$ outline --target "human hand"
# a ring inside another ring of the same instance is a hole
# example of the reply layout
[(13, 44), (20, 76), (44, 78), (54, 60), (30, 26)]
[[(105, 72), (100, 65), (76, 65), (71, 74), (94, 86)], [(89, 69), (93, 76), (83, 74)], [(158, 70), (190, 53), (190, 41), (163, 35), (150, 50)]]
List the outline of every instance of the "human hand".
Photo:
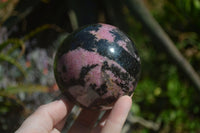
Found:
[[(99, 116), (100, 112), (100, 111), (89, 110), (83, 109), (74, 123), (69, 131), (69, 133), (120, 133), (132, 104), (132, 99), (128, 96), (123, 96), (118, 99), (118, 100), (111, 111), (107, 111), (101, 119), (99, 123), (94, 127), (95, 124)], [(60, 133), (63, 127), (67, 117), (73, 107), (73, 106), (70, 102), (62, 100), (58, 100), (48, 104), (40, 106), (36, 111), (25, 120), (21, 126), (16, 132), (17, 133)]]

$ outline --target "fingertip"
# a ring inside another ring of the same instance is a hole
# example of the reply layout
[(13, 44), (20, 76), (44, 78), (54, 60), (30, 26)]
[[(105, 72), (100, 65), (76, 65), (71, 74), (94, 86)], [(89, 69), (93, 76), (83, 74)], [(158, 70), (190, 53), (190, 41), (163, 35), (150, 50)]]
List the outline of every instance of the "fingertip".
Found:
[(125, 101), (129, 103), (132, 103), (132, 98), (130, 96), (126, 95), (122, 96), (118, 99), (123, 99)]
[(125, 96), (121, 96), (117, 101), (114, 106), (111, 112), (106, 121), (105, 125), (102, 130), (102, 133), (111, 132), (116, 132), (116, 133), (120, 132), (127, 117), (129, 112), (132, 105), (132, 101), (131, 97), (130, 97), (126, 95)]
[(55, 125), (59, 124), (59, 122), (63, 120), (71, 110), (73, 106), (62, 99), (58, 100), (56, 100), (50, 103), (43, 105), (42, 105), (31, 115), (26, 119), (18, 130), (19, 133), (24, 132), (28, 132), (26, 131), (30, 130), (34, 132), (49, 132)]
[(132, 98), (130, 96), (126, 95), (123, 96), (121, 96), (116, 103), (115, 102), (114, 108), (117, 107), (117, 109), (119, 105), (120, 106), (123, 108), (127, 108), (123, 110), (129, 110), (129, 109), (132, 105)]
[(68, 109), (69, 109), (73, 108), (74, 104), (75, 103), (70, 102), (67, 98), (63, 97), (60, 99), (63, 103), (64, 103), (67, 108)]

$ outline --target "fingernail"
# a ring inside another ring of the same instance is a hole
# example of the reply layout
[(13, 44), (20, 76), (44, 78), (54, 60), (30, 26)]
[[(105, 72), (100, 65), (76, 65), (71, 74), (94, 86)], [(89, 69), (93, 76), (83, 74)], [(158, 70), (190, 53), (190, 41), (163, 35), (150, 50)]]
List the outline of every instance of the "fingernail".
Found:
[(105, 125), (106, 121), (105, 119), (104, 121), (99, 124), (99, 125), (103, 127)]

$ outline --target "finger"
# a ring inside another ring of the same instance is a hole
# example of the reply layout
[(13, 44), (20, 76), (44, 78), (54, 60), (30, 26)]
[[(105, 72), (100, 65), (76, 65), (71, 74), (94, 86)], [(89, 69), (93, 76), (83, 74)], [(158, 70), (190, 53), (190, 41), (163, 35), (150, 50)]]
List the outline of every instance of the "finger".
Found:
[(73, 125), (70, 130), (69, 133), (86, 133), (90, 132), (97, 120), (99, 116), (100, 112), (101, 111), (91, 110), (83, 109)]
[(55, 128), (49, 133), (59, 133), (61, 132), (57, 129)]
[(66, 106), (67, 108), (68, 106), (67, 111), (67, 115), (63, 118), (65, 119), (63, 119), (55, 125), (54, 124), (54, 128), (59, 129), (57, 130), (61, 131), (65, 124), (67, 118), (69, 114), (74, 106), (74, 104), (69, 101), (69, 100), (64, 97), (61, 97)]
[(124, 123), (127, 117), (127, 116), (132, 104), (132, 99), (128, 96), (122, 96), (115, 104), (111, 112), (106, 121), (105, 125), (102, 129), (102, 132), (100, 133), (109, 133), (107, 132), (114, 133), (120, 133)]
[(62, 100), (57, 100), (55, 101), (45, 105), (40, 106), (32, 115), (27, 118), (21, 126), (16, 132), (17, 133), (33, 132), (43, 133), (48, 132), (50, 132), (54, 127), (57, 124), (64, 119), (64, 118), (71, 109), (73, 105), (67, 103), (67, 106), (66, 103)]
[[(59, 131), (61, 131), (63, 128), (65, 124), (67, 117), (66, 117), (59, 122), (59, 123), (54, 126), (54, 128), (58, 130)], [(70, 111), (72, 110), (68, 111), (68, 112), (72, 112)]]

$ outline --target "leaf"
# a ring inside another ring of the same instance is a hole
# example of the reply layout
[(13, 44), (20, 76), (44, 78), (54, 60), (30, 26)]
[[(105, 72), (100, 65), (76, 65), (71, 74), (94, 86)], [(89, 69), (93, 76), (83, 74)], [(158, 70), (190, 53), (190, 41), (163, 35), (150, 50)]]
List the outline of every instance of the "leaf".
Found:
[[(31, 84), (18, 84), (20, 85), (13, 86), (9, 86), (5, 89), (0, 89), (0, 97), (5, 97), (11, 99), (13, 99), (17, 104), (22, 106), (22, 108), (23, 106), (25, 110), (27, 110), (24, 102), (22, 101), (18, 98), (17, 98), (16, 94), (18, 94), (22, 92), (30, 94), (36, 92), (46, 92), (48, 91), (48, 87), (46, 86)], [(8, 111), (5, 105), (3, 105), (3, 110), (1, 106), (0, 110), (0, 114), (1, 113), (5, 112), (4, 113)], [(13, 106), (12, 104), (11, 106)]]
[(8, 2), (0, 2), (0, 9), (5, 8), (3, 7), (7, 6)]
[(23, 67), (24, 66), (22, 66), (13, 58), (3, 54), (0, 54), (0, 61), (5, 61), (17, 67), (24, 76), (26, 76), (26, 73)]
[(8, 95), (13, 95), (23, 92), (28, 93), (32, 94), (30, 93), (39, 92), (46, 92), (48, 91), (48, 87), (46, 86), (41, 85), (27, 84), (20, 84), (16, 86), (9, 86), (5, 89), (0, 91), (0, 95), (5, 95), (3, 96)]
[(193, 0), (194, 7), (197, 9), (200, 9), (200, 0)]
[(191, 0), (185, 0), (184, 3), (185, 1), (184, 5), (185, 3), (185, 8), (186, 12), (190, 12), (191, 10)]
[(0, 89), (0, 96), (2, 96), (14, 99), (19, 100), (15, 95), (20, 93), (22, 92), (32, 94), (30, 93), (39, 92), (46, 92), (48, 91), (48, 87), (46, 86), (39, 85), (29, 84), (21, 84), (19, 85), (13, 86), (9, 86), (5, 89)]
[(20, 0), (3, 0), (5, 1), (1, 0), (0, 3), (0, 23), (3, 23), (6, 19), (10, 17), (14, 11), (14, 10), (16, 6), (19, 1)]
[(19, 39), (15, 39), (14, 41), (14, 45), (5, 53), (8, 55), (9, 55), (13, 52), (18, 48), (21, 46), (22, 49), (20, 55), (19, 56), (20, 58), (21, 54), (22, 56), (25, 51), (25, 45), (23, 41)]
[(14, 44), (15, 45), (11, 47), (11, 48), (8, 52), (8, 54), (12, 53), (15, 49), (21, 46), (23, 51), (25, 48), (24, 42), (22, 40), (15, 38), (11, 38), (13, 39), (9, 39), (0, 44), (0, 52), (6, 47), (10, 44)]
[(63, 30), (59, 27), (57, 25), (49, 24), (45, 24), (35, 29), (25, 36), (24, 36), (23, 40), (25, 41), (31, 38), (37, 34), (45, 30), (50, 29), (54, 29), (55, 31), (62, 32)]

